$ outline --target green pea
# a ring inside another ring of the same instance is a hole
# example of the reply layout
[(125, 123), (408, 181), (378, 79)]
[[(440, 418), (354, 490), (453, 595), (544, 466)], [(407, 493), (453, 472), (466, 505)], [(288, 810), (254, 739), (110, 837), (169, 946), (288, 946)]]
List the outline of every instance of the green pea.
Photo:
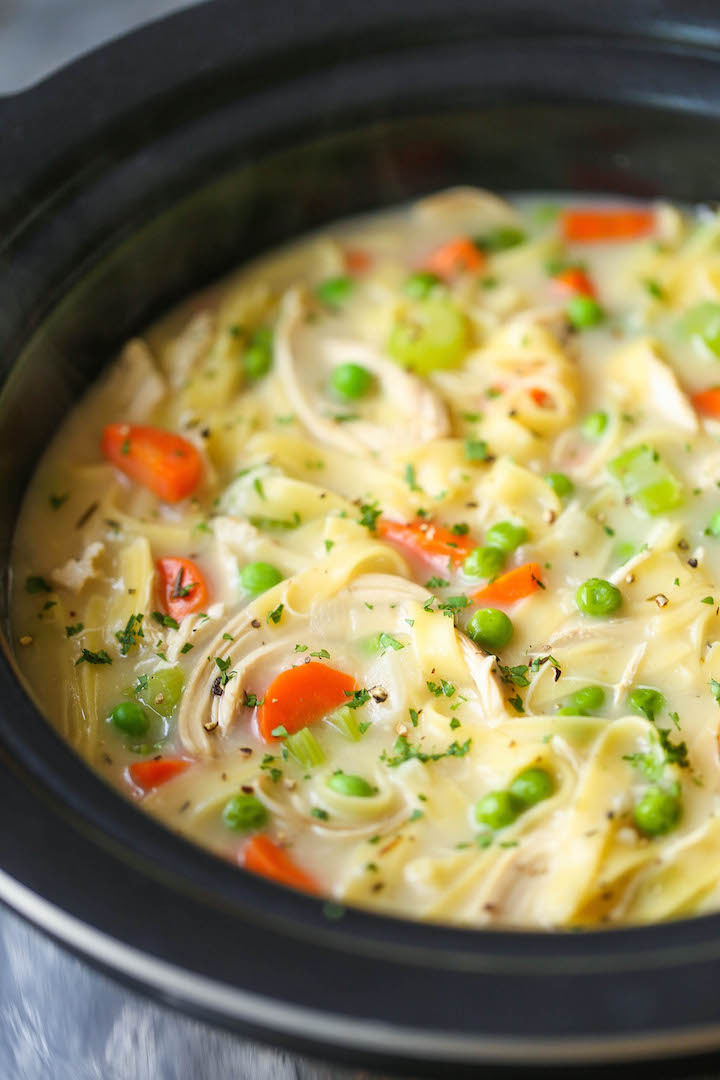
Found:
[(509, 788), (509, 793), (527, 808), (550, 797), (555, 789), (555, 782), (550, 773), (544, 769), (536, 767), (532, 767), (524, 770), (516, 776)]
[(588, 415), (583, 422), (581, 430), (583, 434), (586, 438), (594, 440), (599, 438), (604, 432), (608, 423), (608, 415), (603, 411), (597, 411)]
[(622, 603), (622, 595), (618, 589), (608, 581), (598, 578), (591, 578), (578, 587), (576, 594), (576, 603), (579, 610), (589, 616), (601, 616), (608, 615), (618, 610)]
[(587, 715), (590, 711), (598, 709), (602, 707), (605, 701), (605, 691), (601, 686), (591, 685), (580, 689), (572, 694), (568, 699), (568, 705), (562, 710), (562, 714), (567, 715)]
[(505, 552), (497, 547), (486, 546), (475, 548), (466, 558), (463, 565), (463, 571), (469, 578), (494, 578), (502, 569), (506, 560)]
[(585, 329), (599, 324), (604, 318), (604, 311), (594, 298), (580, 294), (573, 297), (566, 306), (566, 314), (569, 321), (576, 329)]
[(649, 687), (637, 687), (632, 691), (628, 697), (628, 704), (634, 711), (640, 714), (645, 715), (650, 722), (654, 721), (656, 715), (662, 711), (666, 704), (664, 696), (656, 689)]
[(370, 797), (376, 794), (376, 789), (361, 776), (352, 774), (346, 774), (341, 771), (337, 771), (327, 780), (327, 786), (335, 792), (341, 795), (351, 797)]
[(259, 595), (273, 587), (283, 580), (283, 576), (277, 568), (266, 562), (259, 561), (245, 565), (240, 572), (239, 577), (241, 587), (248, 593), (252, 595)]
[(720, 537), (720, 509), (712, 514), (705, 532), (707, 535), (711, 535), (716, 537)]
[(149, 676), (147, 686), (136, 693), (139, 698), (156, 712), (165, 717), (170, 716), (179, 703), (181, 698), (184, 684), (184, 674), (179, 665), (160, 669)]
[(421, 375), (426, 375), (433, 371), (456, 368), (462, 363), (468, 346), (469, 326), (466, 316), (445, 297), (432, 295), (426, 299), (416, 301), (394, 324), (387, 343), (388, 354), (399, 364)]
[(523, 805), (510, 791), (499, 790), (489, 792), (477, 802), (474, 810), (476, 822), (495, 830), (503, 828), (513, 823), (522, 811)]
[(441, 279), (435, 274), (429, 271), (420, 270), (410, 275), (405, 282), (404, 287), (404, 292), (410, 297), (414, 299), (426, 299), (432, 291), (442, 284)]
[(113, 725), (126, 734), (135, 735), (144, 735), (150, 727), (150, 719), (144, 709), (137, 702), (125, 701), (116, 705), (112, 710), (110, 716)]
[(329, 278), (321, 282), (315, 289), (316, 296), (327, 306), (331, 308), (337, 309), (348, 299), (352, 292), (354, 287), (353, 281), (350, 277), (344, 276), (336, 276), (338, 277)]
[(243, 364), (246, 375), (253, 380), (259, 378), (268, 373), (272, 364), (273, 352), (273, 338), (272, 331), (268, 328), (260, 328), (253, 333), (243, 356)]
[(513, 634), (513, 625), (510, 619), (504, 612), (491, 608), (485, 608), (477, 610), (467, 624), (467, 632), (473, 641), (490, 653), (496, 653), (508, 644)]
[(330, 382), (332, 389), (340, 396), (347, 399), (357, 399), (367, 395), (373, 383), (373, 376), (368, 370), (360, 365), (352, 363), (347, 363), (336, 366), (331, 375)]
[(528, 531), (523, 525), (509, 521), (503, 521), (495, 524), (486, 531), (485, 540), (487, 545), (497, 548), (506, 553), (510, 553), (529, 539)]
[(500, 225), (492, 228), (482, 235), (473, 238), (473, 242), (479, 250), (491, 253), (503, 251), (523, 244), (526, 240), (526, 234), (522, 229), (511, 225)]
[(558, 472), (553, 472), (545, 475), (545, 481), (551, 488), (559, 498), (569, 497), (574, 491), (574, 485), (572, 481), (566, 474)]
[(269, 816), (266, 807), (255, 796), (248, 794), (236, 794), (225, 805), (222, 812), (222, 818), (226, 827), (234, 831), (247, 831), (261, 828), (266, 824)]
[(665, 789), (658, 787), (651, 787), (646, 791), (635, 805), (633, 811), (633, 818), (638, 830), (649, 836), (657, 836), (662, 835), (672, 830), (678, 822), (681, 812), (681, 805), (678, 797)]

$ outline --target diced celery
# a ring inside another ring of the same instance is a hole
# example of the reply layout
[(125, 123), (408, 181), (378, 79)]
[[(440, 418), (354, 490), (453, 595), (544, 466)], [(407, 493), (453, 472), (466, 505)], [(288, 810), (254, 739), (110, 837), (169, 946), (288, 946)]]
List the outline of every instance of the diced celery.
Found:
[(420, 374), (427, 374), (435, 370), (455, 368), (462, 363), (468, 344), (468, 324), (465, 315), (445, 298), (430, 297), (412, 304), (404, 314), (398, 318), (391, 332), (387, 345), (387, 351), (396, 362)]
[(332, 713), (326, 718), (328, 722), (340, 732), (343, 736), (352, 741), (357, 741), (361, 738), (363, 733), (360, 729), (356, 710), (343, 706)]
[(679, 321), (679, 329), (684, 336), (691, 338), (699, 337), (716, 356), (720, 357), (720, 303), (708, 300), (700, 303), (687, 310)]
[(179, 703), (182, 693), (184, 682), (184, 675), (182, 669), (178, 666), (161, 668), (149, 676), (146, 686), (137, 691), (137, 697), (157, 713), (164, 717), (169, 717)]
[(324, 763), (326, 758), (321, 746), (309, 728), (305, 727), (285, 739), (285, 746), (292, 757), (304, 768), (310, 768)]
[(682, 489), (678, 480), (662, 463), (657, 452), (648, 446), (642, 445), (626, 451), (610, 461), (607, 466), (609, 472), (620, 484), (624, 492), (630, 496), (649, 514), (657, 514), (666, 512), (678, 506), (682, 501)]

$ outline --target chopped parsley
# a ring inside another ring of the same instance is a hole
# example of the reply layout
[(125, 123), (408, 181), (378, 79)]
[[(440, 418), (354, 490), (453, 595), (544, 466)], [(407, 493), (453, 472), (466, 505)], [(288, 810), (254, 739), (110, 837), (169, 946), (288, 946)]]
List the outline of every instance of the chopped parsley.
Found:
[(369, 503), (364, 503), (360, 505), (361, 517), (358, 519), (360, 524), (372, 531), (376, 529), (377, 519), (381, 516), (381, 511), (376, 501)]
[(186, 654), (194, 648), (194, 644), (188, 642), (183, 645), (180, 651), (182, 655)]
[(142, 626), (143, 617), (142, 613), (130, 615), (124, 629), (116, 632), (115, 636), (119, 643), (121, 655), (125, 656), (134, 645), (137, 644), (139, 638), (143, 638), (144, 634)]
[(49, 498), (49, 504), (53, 510), (57, 510), (66, 502), (69, 497), (69, 493), (65, 493), (60, 495), (50, 493)]
[(320, 820), (329, 820), (329, 813), (325, 810), (316, 806), (311, 809), (311, 816), (312, 816)]
[(267, 618), (267, 622), (271, 622), (274, 624), (279, 624), (284, 608), (284, 604), (281, 603), (268, 614)]
[(231, 661), (229, 657), (224, 659), (216, 656), (214, 660), (221, 673), (220, 677), (220, 686), (224, 687), (228, 682), (232, 678), (236, 675), (236, 671), (228, 671)]
[(330, 653), (324, 648), (317, 651), (310, 652), (309, 656), (321, 659), (330, 659)]
[(348, 707), (352, 709), (356, 709), (362, 706), (370, 699), (370, 692), (364, 688), (356, 691), (344, 691), (345, 696), (351, 699), (344, 703)]
[(83, 647), (80, 658), (75, 663), (75, 667), (84, 662), (97, 665), (102, 664), (112, 664), (112, 659), (103, 648), (97, 652), (93, 652)]
[(404, 645), (395, 638), (383, 631), (379, 636), (379, 645), (384, 649), (391, 648), (395, 651), (398, 651), (404, 648)]
[(442, 678), (439, 684), (429, 681), (426, 682), (427, 688), (433, 695), (438, 696), (443, 695), (449, 698), (455, 694), (456, 690), (455, 686), (443, 679)]
[[(243, 701), (242, 703), (244, 707), (253, 708), (262, 706), (264, 702), (264, 698), (257, 698), (256, 694), (244, 691)], [(286, 736), (288, 731), (283, 731)], [(276, 735), (275, 730), (271, 734)]]
[(66, 637), (69, 638), (79, 633), (84, 629), (84, 625), (81, 621), (76, 624), (66, 626), (65, 629)]
[(384, 761), (389, 767), (396, 767), (411, 759), (426, 763), (439, 760), (446, 757), (463, 757), (469, 752), (472, 740), (468, 738), (465, 743), (461, 744), (454, 740), (445, 751), (430, 753), (426, 753), (417, 746), (410, 743), (405, 735), (400, 735), (395, 742), (393, 748), (393, 756), (389, 756), (383, 751), (380, 760)]
[(173, 629), (179, 629), (179, 623), (171, 616), (158, 611), (152, 611), (152, 618), (161, 625)]
[(441, 577), (433, 576), (425, 583), (425, 587), (429, 589), (449, 587), (450, 583), (449, 581)]
[(419, 491), (423, 490), (417, 485), (415, 465), (408, 463), (405, 468), (404, 479), (411, 491)]
[(465, 441), (465, 455), (467, 460), (472, 461), (487, 461), (489, 456), (486, 442), (483, 440), (468, 438)]
[(26, 577), (26, 591), (31, 594), (43, 593), (48, 593), (52, 592), (52, 587), (42, 576), (33, 575)]

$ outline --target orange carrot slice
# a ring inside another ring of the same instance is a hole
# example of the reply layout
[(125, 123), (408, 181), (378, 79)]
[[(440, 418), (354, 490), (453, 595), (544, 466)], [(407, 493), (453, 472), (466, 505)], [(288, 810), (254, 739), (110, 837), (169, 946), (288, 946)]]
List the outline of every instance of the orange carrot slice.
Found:
[(620, 242), (641, 238), (651, 233), (655, 225), (655, 216), (653, 211), (643, 208), (631, 207), (609, 208), (568, 209), (563, 213), (561, 221), (562, 231), (565, 240), (574, 243)]
[(320, 891), (315, 881), (295, 864), (285, 850), (279, 847), (263, 834), (256, 834), (248, 841), (241, 858), (241, 863), (246, 869), (279, 883), (302, 891), (316, 894)]
[(283, 726), (289, 735), (313, 723), (345, 703), (357, 688), (352, 676), (322, 663), (312, 661), (291, 668), (279, 674), (265, 692), (263, 702), (258, 711), (258, 728), (265, 741), (274, 741), (273, 730)]
[(580, 267), (569, 267), (553, 275), (552, 280), (557, 290), (566, 295), (586, 295), (592, 297), (597, 295), (593, 284), (586, 272)]
[(129, 767), (129, 774), (134, 784), (145, 791), (152, 790), (160, 786), (186, 770), (191, 765), (190, 761), (183, 759), (163, 758), (159, 759), (136, 762)]
[(698, 412), (711, 417), (720, 418), (720, 387), (713, 387), (696, 393), (691, 396), (691, 400), (693, 405)]
[(206, 582), (202, 573), (194, 562), (189, 559), (180, 557), (166, 557), (157, 561), (156, 568), (160, 579), (159, 588), (163, 610), (177, 621), (186, 615), (205, 609), (208, 601), (208, 591)]
[(505, 573), (473, 595), (473, 602), (483, 606), (493, 605), (510, 606), (529, 596), (542, 586), (539, 565), (535, 562), (529, 562)]
[(380, 519), (376, 526), (378, 534), (383, 538), (405, 548), (409, 553), (447, 569), (448, 559), (453, 566), (459, 565), (478, 544), (467, 534), (459, 535), (440, 525), (424, 521), (405, 523), (398, 522), (387, 519)]
[(449, 241), (435, 249), (424, 261), (423, 268), (442, 278), (451, 278), (463, 272), (477, 272), (483, 268), (486, 262), (485, 257), (468, 236), (461, 236)]
[(104, 456), (115, 466), (136, 482), (148, 488), (164, 501), (176, 502), (189, 496), (201, 480), (203, 469), (202, 457), (191, 443), (174, 433), (153, 427), (116, 423), (107, 426), (104, 431), (101, 445)]

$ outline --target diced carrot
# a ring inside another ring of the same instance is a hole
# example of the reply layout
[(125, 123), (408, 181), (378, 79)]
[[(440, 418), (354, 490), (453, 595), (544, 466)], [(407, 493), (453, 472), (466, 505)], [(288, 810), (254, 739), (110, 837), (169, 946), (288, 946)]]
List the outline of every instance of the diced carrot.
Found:
[(295, 864), (285, 850), (274, 843), (264, 834), (256, 834), (247, 843), (241, 857), (241, 863), (246, 869), (279, 883), (302, 891), (316, 894), (320, 891), (316, 882)]
[(720, 387), (714, 387), (696, 393), (691, 396), (691, 400), (693, 405), (698, 412), (711, 417), (720, 418)]
[(208, 589), (203, 575), (195, 563), (189, 559), (180, 557), (166, 557), (157, 560), (156, 567), (160, 579), (159, 588), (163, 610), (177, 621), (186, 615), (205, 609), (208, 601)]
[(351, 273), (361, 273), (367, 270), (371, 266), (372, 262), (371, 256), (365, 251), (360, 249), (346, 249), (344, 255), (346, 269)]
[(414, 555), (439, 566), (443, 569), (448, 569), (448, 559), (453, 566), (459, 565), (478, 544), (467, 534), (459, 535), (454, 533), (449, 529), (432, 522), (420, 521), (409, 523), (403, 523), (381, 518), (377, 523), (377, 532), (381, 537), (405, 548)]
[(134, 784), (145, 791), (155, 789), (186, 770), (191, 765), (190, 761), (183, 759), (162, 758), (158, 759), (135, 762), (129, 768), (129, 774)]
[(345, 703), (357, 687), (352, 676), (322, 663), (312, 661), (288, 669), (277, 676), (264, 694), (263, 702), (258, 711), (258, 728), (265, 741), (274, 741), (273, 730), (283, 726), (289, 735), (313, 723)]
[(473, 595), (473, 602), (485, 606), (491, 605), (510, 606), (529, 596), (541, 587), (540, 568), (538, 563), (530, 562), (505, 573)]
[(566, 241), (574, 243), (619, 242), (633, 240), (647, 235), (653, 231), (655, 224), (655, 216), (652, 210), (637, 207), (599, 208), (587, 208), (567, 209), (562, 216), (562, 232)]
[(596, 291), (592, 282), (586, 272), (581, 267), (569, 267), (553, 275), (552, 281), (558, 291), (566, 295), (586, 295), (592, 297), (596, 297)]
[(477, 272), (484, 267), (486, 260), (485, 256), (468, 236), (460, 236), (436, 248), (423, 262), (423, 268), (443, 278), (450, 278), (462, 272)]
[(109, 461), (134, 481), (148, 488), (164, 501), (176, 502), (187, 497), (197, 486), (202, 476), (203, 466), (201, 455), (192, 444), (177, 434), (165, 430), (147, 426), (113, 423), (105, 428), (102, 439), (102, 452)]
[(551, 401), (551, 397), (546, 391), (541, 388), (534, 387), (529, 390), (529, 395), (537, 406), (544, 407)]

